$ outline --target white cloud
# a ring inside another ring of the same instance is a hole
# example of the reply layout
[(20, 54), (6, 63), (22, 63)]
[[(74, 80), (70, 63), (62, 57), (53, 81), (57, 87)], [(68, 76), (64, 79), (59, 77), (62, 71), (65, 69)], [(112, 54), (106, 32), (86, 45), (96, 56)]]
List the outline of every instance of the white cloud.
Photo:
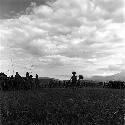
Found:
[[(89, 0), (62, 0), (58, 0), (47, 4), (38, 6), (34, 3), (26, 9), (26, 14), (21, 15), (17, 18), (13, 19), (1, 20), (0, 28), (1, 36), (1, 46), (2, 51), (1, 56), (3, 58), (3, 62), (5, 61), (4, 57), (13, 58), (18, 64), (18, 70), (22, 72), (21, 65), (29, 65), (25, 62), (20, 64), (20, 59), (25, 59), (29, 58), (29, 62), (36, 66), (36, 70), (42, 74), (38, 69), (42, 66), (43, 70), (41, 70), (47, 74), (46, 70), (55, 69), (54, 73), (49, 73), (52, 75), (63, 72), (63, 70), (68, 73), (74, 69), (81, 73), (85, 73), (94, 74), (91, 72), (99, 72), (98, 69), (107, 67), (110, 65), (118, 65), (120, 60), (124, 59), (125, 50), (123, 22), (124, 21), (122, 12), (123, 8), (121, 0), (116, 1), (110, 0), (105, 0), (103, 1), (99, 0), (95, 1)], [(2, 67), (5, 67), (4, 62)], [(7, 68), (3, 68), (4, 71)], [(58, 66), (58, 71), (56, 71)]]

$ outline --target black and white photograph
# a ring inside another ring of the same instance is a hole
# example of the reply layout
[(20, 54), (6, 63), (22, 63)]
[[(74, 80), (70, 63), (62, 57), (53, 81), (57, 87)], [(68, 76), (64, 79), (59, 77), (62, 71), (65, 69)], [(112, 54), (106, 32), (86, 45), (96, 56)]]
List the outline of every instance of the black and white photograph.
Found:
[(0, 0), (0, 125), (125, 125), (125, 0)]

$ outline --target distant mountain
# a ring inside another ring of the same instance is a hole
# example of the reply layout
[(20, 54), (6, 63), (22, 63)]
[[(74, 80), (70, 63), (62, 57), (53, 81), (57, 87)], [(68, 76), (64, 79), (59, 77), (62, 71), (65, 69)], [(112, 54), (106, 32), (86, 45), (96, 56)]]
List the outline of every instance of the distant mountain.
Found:
[(51, 81), (53, 80), (58, 81), (58, 79), (47, 77), (39, 77), (40, 84), (47, 84)]
[(55, 78), (45, 77), (39, 77), (39, 79), (53, 79)]
[(113, 75), (107, 76), (94, 76), (91, 78), (90, 79), (90, 80), (103, 81), (116, 80), (116, 81), (120, 80), (121, 81), (125, 81), (125, 71), (123, 71), (121, 72)]
[[(87, 80), (102, 81), (108, 81), (112, 80), (119, 81), (120, 80), (121, 81), (125, 81), (125, 71), (123, 71), (116, 74), (107, 76), (105, 76), (97, 75), (90, 78), (84, 78)], [(39, 77), (40, 82), (43, 83), (48, 83), (52, 80), (60, 81), (59, 80), (59, 79), (52, 78), (48, 77)]]
[(54, 80), (58, 81), (59, 79), (47, 77), (39, 77), (40, 80)]

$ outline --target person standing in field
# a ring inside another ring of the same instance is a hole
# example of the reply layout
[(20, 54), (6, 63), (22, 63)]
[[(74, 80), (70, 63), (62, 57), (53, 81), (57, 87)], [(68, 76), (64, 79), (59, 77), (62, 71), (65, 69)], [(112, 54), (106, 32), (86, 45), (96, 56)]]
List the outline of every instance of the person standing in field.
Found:
[(21, 77), (18, 72), (16, 72), (15, 77), (15, 87), (14, 85), (15, 89), (17, 89), (18, 90), (20, 86), (21, 82), (20, 84), (21, 78)]
[(34, 76), (30, 75), (29, 78), (30, 89), (33, 89), (34, 85), (32, 76), (33, 77)]
[(80, 87), (81, 86), (81, 82), (83, 79), (83, 75), (79, 75), (79, 77), (77, 83), (77, 87)]
[(25, 83), (25, 88), (26, 90), (30, 89), (30, 77), (29, 72), (26, 72), (26, 76)]
[(35, 83), (35, 88), (39, 88), (40, 87), (39, 83), (39, 79), (38, 74), (36, 74)]
[(76, 86), (77, 79), (76, 72), (72, 72), (73, 76), (71, 78), (71, 82), (72, 80), (71, 84), (72, 82), (71, 86), (74, 87)]

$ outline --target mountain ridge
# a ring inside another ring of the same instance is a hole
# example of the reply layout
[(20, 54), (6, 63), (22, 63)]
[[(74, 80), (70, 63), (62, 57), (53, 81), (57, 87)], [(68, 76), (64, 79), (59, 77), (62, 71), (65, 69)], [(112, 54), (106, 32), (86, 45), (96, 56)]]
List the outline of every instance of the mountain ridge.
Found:
[(116, 81), (125, 81), (125, 71), (122, 71), (113, 75), (106, 76), (96, 75), (88, 79), (92, 80), (105, 81), (115, 80)]

